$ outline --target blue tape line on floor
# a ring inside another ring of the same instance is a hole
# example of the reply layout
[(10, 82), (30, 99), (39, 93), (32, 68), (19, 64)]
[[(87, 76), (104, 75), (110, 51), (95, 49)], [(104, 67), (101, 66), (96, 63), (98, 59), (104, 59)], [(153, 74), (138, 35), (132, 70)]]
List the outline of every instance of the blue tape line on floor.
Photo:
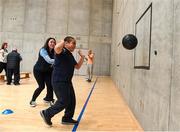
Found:
[[(79, 113), (78, 119), (77, 119), (80, 124), (80, 121), (84, 112), (88, 102), (93, 91), (98, 78), (97, 77), (93, 85), (89, 94), (83, 107), (80, 114)], [(72, 130), (72, 132), (75, 132), (79, 124), (78, 124), (74, 125), (74, 126)]]

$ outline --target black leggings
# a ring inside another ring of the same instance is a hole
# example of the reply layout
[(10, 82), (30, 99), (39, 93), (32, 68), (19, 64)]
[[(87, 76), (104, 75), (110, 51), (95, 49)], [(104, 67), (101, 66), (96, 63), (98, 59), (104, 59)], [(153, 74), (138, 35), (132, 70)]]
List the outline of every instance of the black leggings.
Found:
[(35, 101), (36, 99), (40, 94), (45, 87), (46, 84), (47, 89), (47, 93), (45, 98), (44, 99), (44, 100), (49, 101), (53, 101), (53, 89), (51, 83), (51, 76), (52, 72), (42, 72), (35, 69), (33, 69), (34, 76), (38, 84), (38, 87), (34, 92), (32, 99), (32, 101)]
[(2, 62), (0, 62), (0, 74), (3, 70), (4, 68), (6, 74), (7, 69), (6, 71), (7, 67), (6, 69), (7, 64)]

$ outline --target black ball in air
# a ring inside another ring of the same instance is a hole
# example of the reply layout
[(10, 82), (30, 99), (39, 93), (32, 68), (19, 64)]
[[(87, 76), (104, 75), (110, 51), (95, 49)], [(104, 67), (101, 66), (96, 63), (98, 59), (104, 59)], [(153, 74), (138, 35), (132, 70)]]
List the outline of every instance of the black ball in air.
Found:
[(135, 35), (132, 34), (128, 34), (124, 36), (122, 40), (123, 47), (129, 50), (130, 50), (134, 49), (137, 45), (138, 41)]

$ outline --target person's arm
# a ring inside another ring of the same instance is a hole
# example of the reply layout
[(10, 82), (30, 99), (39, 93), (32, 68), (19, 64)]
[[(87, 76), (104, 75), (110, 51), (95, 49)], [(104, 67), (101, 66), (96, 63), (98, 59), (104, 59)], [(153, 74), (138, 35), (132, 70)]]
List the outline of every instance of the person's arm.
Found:
[(22, 58), (20, 54), (19, 53), (19, 58), (21, 62), (22, 60)]
[(90, 59), (91, 57), (91, 60), (94, 56), (93, 52), (92, 54), (88, 55)]
[(51, 59), (50, 56), (49, 56), (47, 51), (43, 48), (40, 50), (40, 55), (44, 58), (46, 62), (50, 64), (54, 64), (54, 59)]
[(6, 50), (4, 50), (4, 56), (5, 58), (8, 54), (8, 51)]
[(80, 59), (76, 65), (75, 66), (76, 69), (80, 69), (81, 65), (82, 66), (85, 56), (82, 54), (80, 50), (78, 52), (79, 56), (80, 54)]
[(4, 56), (4, 50), (2, 49), (0, 49), (0, 53), (3, 58)]
[(58, 43), (57, 43), (54, 49), (56, 54), (60, 54), (63, 50), (64, 44), (64, 40), (62, 40)]
[(88, 58), (86, 57), (84, 57), (85, 61), (88, 61)]

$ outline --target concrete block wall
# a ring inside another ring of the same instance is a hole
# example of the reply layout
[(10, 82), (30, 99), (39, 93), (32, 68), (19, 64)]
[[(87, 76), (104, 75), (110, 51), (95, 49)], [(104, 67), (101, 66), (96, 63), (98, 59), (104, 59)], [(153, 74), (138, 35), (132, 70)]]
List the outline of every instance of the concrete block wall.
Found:
[[(180, 88), (179, 79), (180, 81), (179, 72), (179, 62), (180, 58), (179, 54), (180, 30), (180, 9), (180, 4), (179, 0), (113, 0), (113, 22), (112, 31), (111, 64), (111, 75), (114, 81), (122, 93), (129, 106), (140, 123), (144, 129), (150, 131), (154, 130), (167, 131), (180, 131), (180, 106), (179, 108), (180, 100), (180, 91), (179, 86)], [(151, 40), (150, 63), (150, 70), (140, 69), (134, 69), (134, 51), (125, 50), (122, 46), (121, 41), (124, 35), (130, 33), (135, 34), (135, 24), (138, 19), (152, 2), (152, 29)], [(118, 46), (119, 41), (120, 45)]]
[[(55, 37), (58, 41), (68, 35), (71, 35), (77, 39), (77, 48), (87, 49), (92, 48), (95, 52), (96, 56), (95, 61), (94, 73), (97, 75), (110, 75), (110, 46), (111, 42), (112, 22), (112, 0), (60, 0), (0, 0), (0, 41), (1, 43), (5, 41), (9, 42), (9, 52), (13, 47), (17, 47), (23, 58), (21, 66), (21, 71), (32, 71), (33, 65), (35, 64), (39, 50), (44, 44), (46, 39), (49, 37)], [(99, 53), (103, 47), (108, 47), (105, 51), (100, 54)], [(105, 60), (105, 63), (102, 63), (101, 60)]]
[(173, 43), (172, 48), (173, 52), (172, 59), (173, 59), (172, 66), (172, 86), (170, 90), (171, 95), (170, 98), (171, 99), (170, 102), (171, 107), (170, 108), (170, 122), (169, 129), (172, 130), (177, 131), (175, 130), (180, 130), (180, 123), (179, 125), (180, 119), (180, 80), (179, 82), (180, 78), (180, 53), (179, 55), (180, 49), (180, 14), (180, 1), (178, 0), (174, 0), (173, 12), (174, 16), (173, 19)]

